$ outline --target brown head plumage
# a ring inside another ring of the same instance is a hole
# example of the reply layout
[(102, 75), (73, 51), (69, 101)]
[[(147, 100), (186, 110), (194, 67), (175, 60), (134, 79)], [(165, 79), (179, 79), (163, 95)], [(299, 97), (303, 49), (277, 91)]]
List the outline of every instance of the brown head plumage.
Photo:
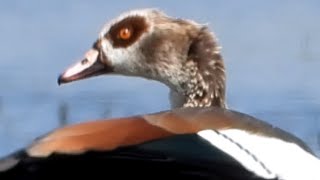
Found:
[(138, 76), (159, 81), (167, 85), (171, 90), (171, 97), (172, 107), (197, 107), (214, 106), (225, 107), (225, 71), (223, 61), (217, 41), (213, 33), (209, 31), (208, 27), (189, 20), (179, 19), (170, 17), (157, 10), (150, 9), (139, 10), (131, 11), (121, 15), (104, 26), (98, 38), (95, 42), (92, 49), (87, 53), (84, 60), (68, 69), (59, 77), (59, 83), (64, 83), (102, 74), (112, 73), (133, 76)]

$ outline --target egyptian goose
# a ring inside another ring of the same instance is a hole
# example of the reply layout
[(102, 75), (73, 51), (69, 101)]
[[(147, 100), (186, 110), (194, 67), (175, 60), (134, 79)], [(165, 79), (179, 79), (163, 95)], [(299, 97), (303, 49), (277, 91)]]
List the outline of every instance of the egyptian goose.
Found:
[(0, 162), (0, 179), (28, 179), (65, 178), (69, 175), (86, 178), (116, 178), (120, 179), (126, 177), (144, 179), (180, 178), (187, 179), (212, 179), (219, 180), (226, 179), (243, 180), (272, 179), (297, 180), (306, 179), (313, 180), (320, 179), (320, 161), (308, 147), (298, 138), (280, 129), (247, 115), (224, 108), (225, 104), (225, 73), (222, 59), (216, 39), (206, 26), (198, 24), (192, 21), (172, 18), (157, 10), (151, 9), (144, 9), (127, 12), (104, 26), (98, 39), (86, 54), (84, 60), (67, 69), (58, 79), (59, 84), (65, 83), (103, 74), (118, 74), (143, 77), (165, 83), (171, 90), (171, 99), (173, 110), (150, 114), (121, 118), (100, 120), (71, 125), (54, 131), (34, 141), (31, 145), (4, 158)]

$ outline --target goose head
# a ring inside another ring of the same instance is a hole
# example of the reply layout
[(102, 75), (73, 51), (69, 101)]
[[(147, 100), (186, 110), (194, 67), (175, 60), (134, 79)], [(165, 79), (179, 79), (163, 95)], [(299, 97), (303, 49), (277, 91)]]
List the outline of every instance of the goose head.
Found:
[(84, 59), (78, 62), (65, 70), (58, 78), (58, 83), (61, 84), (104, 74), (116, 74), (141, 77), (162, 82), (170, 88), (170, 94), (172, 107), (197, 107), (214, 106), (225, 107), (225, 70), (223, 61), (217, 41), (213, 33), (209, 31), (208, 27), (190, 20), (179, 19), (171, 17), (158, 10), (152, 9), (141, 9), (127, 12), (107, 23), (102, 29), (97, 39), (93, 44), (92, 48), (86, 53)]

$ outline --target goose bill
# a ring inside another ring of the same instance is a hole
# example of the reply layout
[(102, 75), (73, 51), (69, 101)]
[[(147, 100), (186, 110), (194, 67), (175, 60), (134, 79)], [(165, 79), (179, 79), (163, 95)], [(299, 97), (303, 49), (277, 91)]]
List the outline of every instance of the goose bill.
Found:
[(65, 70), (58, 78), (58, 84), (60, 85), (66, 83), (83, 79), (103, 74), (112, 72), (112, 69), (101, 62), (100, 56), (98, 51), (94, 49), (90, 49), (85, 55), (85, 58)]

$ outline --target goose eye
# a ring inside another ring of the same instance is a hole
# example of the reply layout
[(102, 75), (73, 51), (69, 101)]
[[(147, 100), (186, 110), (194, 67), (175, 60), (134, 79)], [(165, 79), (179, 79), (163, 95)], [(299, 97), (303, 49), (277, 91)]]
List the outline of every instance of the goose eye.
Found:
[(120, 29), (118, 36), (120, 39), (124, 40), (128, 40), (132, 35), (132, 28), (125, 27), (125, 28)]

